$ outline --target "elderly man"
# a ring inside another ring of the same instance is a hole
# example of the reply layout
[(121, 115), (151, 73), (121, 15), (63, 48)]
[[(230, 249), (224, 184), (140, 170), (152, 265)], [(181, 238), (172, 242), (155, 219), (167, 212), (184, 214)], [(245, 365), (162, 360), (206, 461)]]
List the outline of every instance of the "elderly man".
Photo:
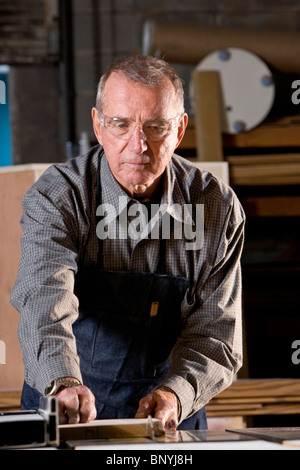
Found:
[(20, 313), (19, 336), (24, 358), (25, 378), (22, 399), (22, 408), (37, 408), (40, 394), (55, 395), (59, 402), (61, 422), (77, 423), (103, 418), (146, 417), (150, 414), (161, 420), (166, 429), (206, 428), (205, 405), (212, 397), (230, 384), (241, 363), (241, 288), (240, 257), (243, 243), (244, 213), (233, 191), (211, 174), (201, 171), (174, 153), (182, 139), (187, 125), (181, 80), (164, 60), (137, 56), (118, 61), (110, 66), (99, 82), (96, 106), (92, 111), (94, 131), (99, 144), (86, 154), (49, 168), (23, 198), (22, 254), (18, 277), (12, 292), (11, 302)]

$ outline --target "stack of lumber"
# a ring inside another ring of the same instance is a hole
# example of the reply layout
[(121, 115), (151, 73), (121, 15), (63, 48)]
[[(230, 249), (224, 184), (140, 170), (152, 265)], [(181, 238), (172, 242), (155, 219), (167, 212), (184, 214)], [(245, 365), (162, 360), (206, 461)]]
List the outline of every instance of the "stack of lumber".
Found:
[[(227, 154), (230, 148), (243, 149), (243, 155), (226, 156), (225, 159), (229, 162), (230, 180), (232, 185), (296, 185), (300, 183), (300, 152), (297, 151), (300, 146), (300, 121), (298, 116), (287, 117), (267, 122), (251, 131), (233, 135), (223, 135), (223, 144)], [(252, 149), (259, 149), (262, 153), (255, 152), (251, 154)], [(244, 155), (246, 149), (250, 149), (249, 154)], [(296, 147), (297, 153), (293, 152)], [(276, 152), (271, 151), (276, 148)]]
[(300, 414), (300, 379), (238, 379), (232, 383), (230, 387), (215, 397), (206, 406), (207, 417), (245, 416), (260, 415), (277, 415)]
[[(296, 117), (287, 117), (274, 121), (266, 122), (260, 126), (250, 131), (236, 134), (222, 134), (215, 133), (214, 140), (220, 140), (223, 147), (223, 155), (217, 154), (215, 161), (223, 160), (228, 161), (229, 165), (230, 184), (234, 186), (245, 186), (296, 185), (300, 183), (300, 120)], [(196, 149), (196, 133), (195, 118), (191, 118), (183, 140), (179, 149)], [(207, 159), (205, 154), (203, 161)], [(234, 152), (230, 151), (234, 148)]]
[(300, 183), (300, 153), (288, 153), (284, 154), (271, 154), (231, 156), (225, 157), (229, 164), (230, 181), (232, 185), (240, 186), (245, 185), (249, 186), (254, 185), (295, 185)]

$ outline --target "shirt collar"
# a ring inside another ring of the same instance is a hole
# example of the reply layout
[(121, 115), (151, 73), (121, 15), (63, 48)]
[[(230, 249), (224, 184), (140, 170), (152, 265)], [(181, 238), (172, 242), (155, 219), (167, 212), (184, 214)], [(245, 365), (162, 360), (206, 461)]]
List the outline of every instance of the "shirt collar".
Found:
[(111, 204), (115, 209), (115, 215), (117, 216), (123, 211), (130, 201), (131, 199), (128, 195), (118, 183), (114, 177), (111, 171), (107, 160), (105, 154), (101, 160), (100, 174), (101, 186), (101, 191), (102, 193), (101, 198), (101, 202), (107, 204)]
[(166, 168), (165, 175), (165, 190), (161, 202), (166, 204), (166, 211), (176, 220), (182, 223), (190, 225), (194, 225), (192, 217), (188, 209), (189, 206), (183, 194), (177, 178), (176, 177), (173, 163), (171, 159)]

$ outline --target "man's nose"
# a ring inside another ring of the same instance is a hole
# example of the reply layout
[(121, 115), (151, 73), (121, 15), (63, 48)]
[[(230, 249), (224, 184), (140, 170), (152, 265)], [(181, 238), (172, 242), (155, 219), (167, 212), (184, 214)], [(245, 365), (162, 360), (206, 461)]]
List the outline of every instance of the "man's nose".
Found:
[(143, 152), (147, 149), (147, 139), (141, 127), (142, 126), (137, 126), (132, 135), (129, 141), (129, 148), (134, 152), (139, 154)]

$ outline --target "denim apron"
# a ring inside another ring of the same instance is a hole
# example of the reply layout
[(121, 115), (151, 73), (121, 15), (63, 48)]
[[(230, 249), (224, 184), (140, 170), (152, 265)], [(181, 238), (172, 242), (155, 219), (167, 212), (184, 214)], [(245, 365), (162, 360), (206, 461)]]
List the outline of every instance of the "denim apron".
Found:
[[(162, 268), (163, 264), (165, 241), (161, 242), (159, 262), (155, 272), (127, 271), (113, 271), (103, 269), (103, 242), (99, 240), (98, 266), (78, 270), (75, 281), (75, 292), (79, 300), (79, 315), (73, 327), (84, 385), (90, 388), (96, 399), (97, 419), (128, 418), (134, 417), (139, 405), (139, 400), (160, 384), (171, 368), (170, 353), (182, 328), (181, 311), (181, 303), (189, 286), (188, 278), (165, 275)], [(207, 429), (205, 409), (203, 408), (191, 417), (183, 421), (177, 429)], [(39, 393), (24, 382), (22, 401), (22, 408), (36, 408)], [(97, 186), (98, 204), (101, 196), (100, 178), (98, 178)]]

